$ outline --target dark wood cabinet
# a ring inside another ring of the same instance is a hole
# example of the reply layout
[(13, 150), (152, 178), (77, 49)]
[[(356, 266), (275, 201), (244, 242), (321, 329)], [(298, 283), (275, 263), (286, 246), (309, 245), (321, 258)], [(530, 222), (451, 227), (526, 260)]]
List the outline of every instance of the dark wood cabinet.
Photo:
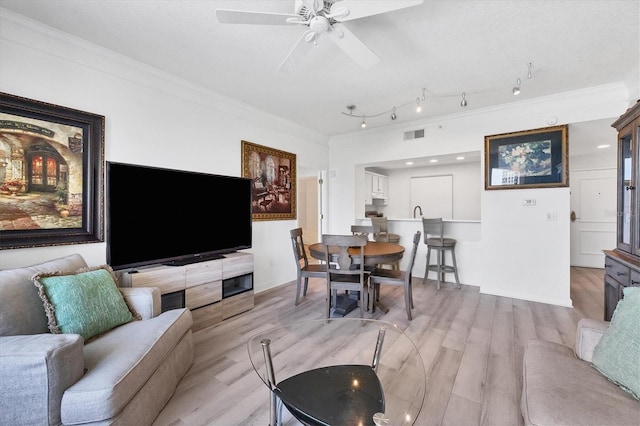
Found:
[(611, 125), (618, 131), (617, 222), (617, 246), (612, 250), (605, 251), (604, 306), (604, 320), (610, 320), (617, 303), (623, 296), (623, 288), (630, 286), (640, 286), (640, 224), (639, 220), (640, 204), (640, 197), (637, 190), (640, 179), (640, 100)]

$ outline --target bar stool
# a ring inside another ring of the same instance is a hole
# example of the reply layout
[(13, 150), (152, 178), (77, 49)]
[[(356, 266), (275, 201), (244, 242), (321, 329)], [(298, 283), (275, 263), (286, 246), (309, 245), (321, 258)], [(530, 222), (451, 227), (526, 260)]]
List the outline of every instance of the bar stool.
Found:
[[(455, 277), (455, 281), (459, 289), (461, 287), (458, 276), (455, 252), (456, 240), (452, 238), (444, 238), (443, 231), (444, 224), (442, 218), (423, 218), (424, 241), (427, 246), (427, 255), (425, 273), (423, 284), (426, 284), (429, 272), (433, 271), (437, 273), (437, 290), (440, 290), (441, 281), (444, 281), (444, 277), (445, 273), (453, 273)], [(437, 263), (432, 265), (430, 262), (431, 249), (437, 251)], [(446, 265), (445, 256), (446, 251), (451, 251), (452, 265)]]

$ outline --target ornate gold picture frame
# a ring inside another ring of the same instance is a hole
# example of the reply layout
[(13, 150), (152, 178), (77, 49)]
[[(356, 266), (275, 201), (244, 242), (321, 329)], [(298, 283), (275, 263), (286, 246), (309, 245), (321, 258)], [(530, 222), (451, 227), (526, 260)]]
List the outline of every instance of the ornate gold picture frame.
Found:
[(297, 219), (296, 206), (296, 154), (289, 153), (249, 142), (242, 140), (242, 176), (252, 178), (252, 217), (254, 221), (281, 220)]

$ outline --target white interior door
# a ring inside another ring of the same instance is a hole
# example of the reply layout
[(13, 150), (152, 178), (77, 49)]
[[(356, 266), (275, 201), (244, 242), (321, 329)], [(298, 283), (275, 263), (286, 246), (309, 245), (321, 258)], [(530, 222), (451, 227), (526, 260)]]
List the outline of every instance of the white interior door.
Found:
[(411, 177), (410, 181), (410, 195), (411, 211), (408, 213), (410, 218), (413, 214), (413, 208), (420, 205), (424, 218), (436, 218), (453, 219), (453, 175), (441, 175), (439, 176)]
[(318, 238), (319, 232), (318, 228), (319, 222), (319, 203), (318, 178), (314, 176), (310, 177), (303, 177), (298, 179), (298, 219), (299, 225), (302, 229), (305, 244), (311, 244), (319, 241)]
[(571, 245), (570, 253), (572, 266), (599, 268), (604, 268), (604, 259), (603, 250), (613, 249), (616, 244), (616, 169), (599, 169), (597, 170), (580, 170), (571, 172), (571, 193), (570, 202), (572, 214), (572, 220), (570, 230)]

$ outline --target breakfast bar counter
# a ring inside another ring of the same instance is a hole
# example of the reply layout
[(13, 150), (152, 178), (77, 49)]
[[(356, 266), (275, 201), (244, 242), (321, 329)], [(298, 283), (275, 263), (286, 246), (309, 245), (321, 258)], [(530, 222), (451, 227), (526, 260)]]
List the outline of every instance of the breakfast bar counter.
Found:
[[(464, 285), (481, 286), (481, 258), (480, 253), (482, 248), (481, 243), (481, 220), (453, 220), (445, 219), (445, 236), (457, 239), (456, 256), (460, 281)], [(411, 241), (416, 231), (423, 231), (422, 218), (400, 218), (388, 217), (388, 224), (389, 232), (400, 235), (400, 244), (404, 246), (406, 252), (410, 251)], [(427, 251), (424, 241), (419, 244), (412, 276), (423, 278), (425, 273)], [(370, 225), (371, 219), (357, 219), (357, 224)], [(401, 261), (400, 269), (406, 268), (408, 260), (406, 255)], [(454, 282), (454, 278), (450, 273), (445, 276), (447, 283)], [(430, 279), (436, 279), (435, 274), (431, 273)], [(447, 257), (447, 262), (452, 261)]]

